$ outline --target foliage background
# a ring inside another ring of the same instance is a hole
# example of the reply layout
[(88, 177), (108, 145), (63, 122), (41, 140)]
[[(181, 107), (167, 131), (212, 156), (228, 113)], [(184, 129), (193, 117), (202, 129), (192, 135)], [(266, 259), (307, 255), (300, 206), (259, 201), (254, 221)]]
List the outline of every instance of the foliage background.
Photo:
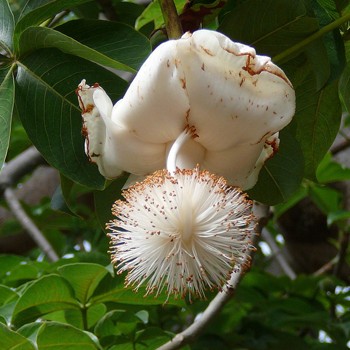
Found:
[[(108, 243), (103, 230), (105, 222), (109, 220), (111, 203), (118, 198), (126, 176), (108, 184), (84, 154), (80, 112), (74, 90), (83, 77), (91, 84), (99, 82), (115, 102), (122, 97), (132, 77), (155, 46), (166, 39), (159, 2), (146, 3), (112, 0), (40, 0), (16, 1), (0, 0), (0, 167), (6, 160), (7, 166), (33, 144), (51, 167), (42, 167), (21, 177), (5, 178), (6, 165), (0, 176), (2, 210), (0, 216), (0, 349), (154, 349), (191, 324), (206, 307), (215, 294), (209, 294), (208, 301), (171, 300), (164, 306), (164, 296), (143, 298), (142, 290), (137, 294), (123, 287), (123, 276), (114, 276), (107, 252)], [(220, 31), (234, 40), (254, 46), (259, 54), (268, 55), (283, 68), (295, 87), (297, 99), (297, 111), (292, 123), (282, 131), (280, 151), (262, 170), (258, 183), (249, 193), (252, 198), (274, 207), (263, 231), (252, 269), (241, 282), (234, 297), (216, 319), (188, 349), (349, 349), (350, 327), (350, 275), (348, 245), (350, 208), (349, 193), (350, 163), (347, 155), (349, 143), (348, 133), (350, 98), (350, 6), (348, 0), (196, 0), (189, 2), (178, 0), (176, 4), (184, 30), (195, 30), (200, 26)], [(32, 220), (60, 258), (51, 262), (28, 236), (15, 218), (10, 215), (6, 189), (14, 187), (26, 213)]]

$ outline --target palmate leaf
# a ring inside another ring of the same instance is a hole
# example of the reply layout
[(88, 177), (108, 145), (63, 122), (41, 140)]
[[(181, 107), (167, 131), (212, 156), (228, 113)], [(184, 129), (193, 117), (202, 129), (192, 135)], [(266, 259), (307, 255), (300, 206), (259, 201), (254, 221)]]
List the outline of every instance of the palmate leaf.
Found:
[(13, 41), (12, 39), (14, 26), (14, 18), (7, 0), (0, 0), (0, 47), (9, 53), (12, 51)]
[(148, 39), (131, 27), (121, 23), (93, 20), (74, 20), (53, 29), (42, 27), (31, 27), (25, 30), (21, 36), (19, 46), (21, 55), (39, 48), (44, 48), (55, 47), (66, 53), (78, 56), (111, 68), (135, 72), (144, 61), (149, 54), (151, 49)]
[(46, 49), (37, 51), (21, 60), (18, 64), (18, 73), (16, 79), (16, 102), (21, 120), (31, 140), (49, 163), (60, 171), (66, 176), (76, 182), (85, 186), (97, 189), (103, 188), (105, 180), (99, 173), (96, 166), (88, 161), (84, 151), (84, 142), (81, 133), (82, 121), (75, 90), (81, 79), (85, 78), (89, 84), (100, 83), (105, 89), (113, 101), (119, 99), (127, 87), (127, 83), (119, 77), (97, 65), (74, 56), (68, 55), (54, 49)]
[[(11, 126), (12, 115), (14, 103), (14, 98), (15, 92), (14, 81), (11, 67), (7, 67), (1, 68), (0, 66), (0, 172), (5, 159), (9, 145)], [(1, 79), (3, 74), (5, 78)]]

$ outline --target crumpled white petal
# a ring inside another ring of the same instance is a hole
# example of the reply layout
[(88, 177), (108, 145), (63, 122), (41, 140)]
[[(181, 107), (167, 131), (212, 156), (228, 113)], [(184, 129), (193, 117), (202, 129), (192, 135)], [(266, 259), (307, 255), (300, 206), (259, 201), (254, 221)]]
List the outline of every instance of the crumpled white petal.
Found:
[[(165, 168), (168, 151), (178, 136), (188, 127), (192, 127), (195, 131), (196, 136), (185, 143), (178, 153), (176, 165), (180, 168), (194, 168), (198, 163), (203, 168), (225, 177), (229, 183), (247, 189), (255, 184), (260, 170), (264, 163), (278, 148), (278, 132), (290, 122), (295, 110), (295, 95), (292, 85), (282, 70), (272, 63), (269, 57), (256, 55), (255, 50), (248, 46), (233, 42), (223, 34), (208, 30), (199, 30), (191, 34), (185, 34), (181, 39), (167, 41), (156, 48), (146, 61), (131, 84), (123, 99), (119, 100), (111, 110), (109, 101), (101, 95), (103, 90), (97, 86), (96, 99), (94, 94), (94, 104), (105, 121), (105, 137), (102, 131), (96, 131), (102, 124), (98, 122), (98, 128), (92, 129), (88, 113), (83, 113), (88, 136), (90, 158), (97, 162), (101, 173), (107, 177), (117, 177), (121, 169), (137, 175), (146, 175), (158, 169)], [(92, 156), (92, 139), (97, 140), (104, 145), (102, 153), (97, 145), (99, 160)]]

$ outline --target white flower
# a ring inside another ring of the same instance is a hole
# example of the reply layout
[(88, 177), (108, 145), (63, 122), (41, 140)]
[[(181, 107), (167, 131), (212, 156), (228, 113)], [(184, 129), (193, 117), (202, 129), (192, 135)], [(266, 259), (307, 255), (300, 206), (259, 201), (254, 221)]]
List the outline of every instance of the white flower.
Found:
[(164, 169), (167, 155), (173, 143), (188, 126), (194, 129), (197, 137), (188, 139), (178, 154), (176, 166), (183, 169), (192, 169), (199, 163), (202, 168), (225, 177), (229, 184), (248, 189), (254, 185), (262, 165), (278, 148), (278, 132), (290, 122), (295, 110), (295, 95), (292, 85), (281, 69), (272, 63), (269, 57), (256, 55), (255, 50), (248, 46), (233, 42), (224, 35), (214, 31), (199, 30), (191, 34), (185, 34), (181, 39), (168, 41), (160, 45), (148, 58), (131, 84), (124, 97), (113, 106), (111, 101), (102, 88), (97, 85), (90, 88), (83, 79), (77, 91), (83, 112), (84, 128), (87, 137), (86, 150), (91, 160), (97, 163), (101, 174), (109, 178), (117, 177), (123, 170), (138, 175), (147, 175), (158, 169)]
[(113, 208), (113, 214), (118, 218), (109, 223), (112, 261), (116, 266), (119, 273), (127, 271), (126, 286), (133, 286), (136, 292), (141, 285), (146, 285), (146, 294), (155, 293), (156, 296), (165, 289), (168, 295), (184, 297), (187, 293), (204, 299), (206, 289), (221, 289), (234, 269), (242, 268), (251, 247), (251, 239), (255, 229), (255, 219), (251, 213), (252, 203), (238, 188), (227, 185), (226, 179), (201, 170), (197, 167), (191, 170), (177, 170), (171, 173), (166, 170), (157, 171), (143, 181), (132, 186), (123, 192), (126, 201), (117, 200)]

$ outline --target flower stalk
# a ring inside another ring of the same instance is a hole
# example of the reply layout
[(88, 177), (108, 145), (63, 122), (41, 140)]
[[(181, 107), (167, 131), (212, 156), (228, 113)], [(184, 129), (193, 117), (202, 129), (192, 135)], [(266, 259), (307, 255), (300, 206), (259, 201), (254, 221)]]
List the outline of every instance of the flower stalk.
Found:
[(173, 1), (174, 0), (159, 0), (159, 2), (162, 13), (164, 20), (167, 33), (169, 39), (177, 39), (181, 37), (183, 32), (182, 29), (175, 5)]

